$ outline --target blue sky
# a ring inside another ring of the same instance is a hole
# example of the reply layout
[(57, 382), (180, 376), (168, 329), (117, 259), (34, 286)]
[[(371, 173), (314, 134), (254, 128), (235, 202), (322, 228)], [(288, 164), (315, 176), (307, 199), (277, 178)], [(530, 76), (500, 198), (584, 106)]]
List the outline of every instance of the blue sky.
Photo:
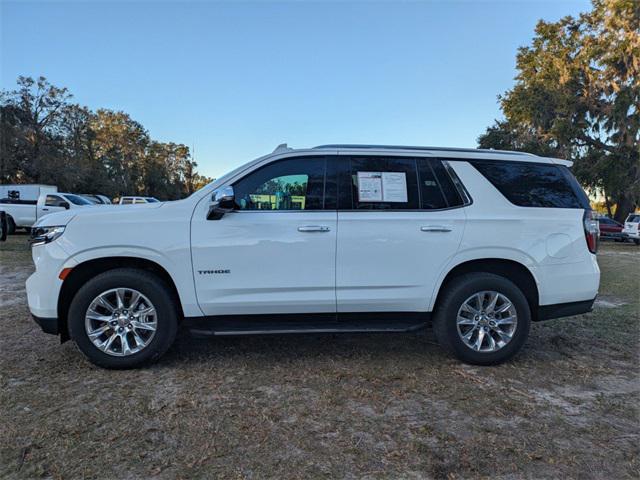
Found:
[(69, 87), (77, 102), (95, 109), (102, 107), (125, 111), (145, 126), (154, 139), (184, 143), (194, 148), (200, 172), (214, 177), (250, 159), (270, 151), (283, 141), (296, 148), (328, 143), (377, 143), (475, 147), (478, 135), (500, 115), (496, 96), (513, 85), (516, 49), (530, 42), (537, 19), (554, 20), (590, 9), (588, 1), (489, 2), (259, 2), (97, 1), (46, 2), (1, 0), (1, 87), (13, 89), (17, 75), (46, 76), (53, 84)]

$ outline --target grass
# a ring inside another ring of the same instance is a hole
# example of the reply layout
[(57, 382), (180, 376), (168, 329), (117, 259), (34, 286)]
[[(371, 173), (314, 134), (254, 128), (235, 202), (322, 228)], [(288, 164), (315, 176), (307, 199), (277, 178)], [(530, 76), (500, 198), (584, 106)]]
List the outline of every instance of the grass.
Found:
[(603, 244), (598, 258), (602, 270), (601, 301), (593, 313), (535, 324), (525, 349), (513, 362), (497, 367), (471, 367), (459, 363), (441, 352), (429, 330), (425, 335), (333, 335), (195, 339), (183, 334), (161, 362), (145, 370), (113, 372), (95, 368), (84, 359), (70, 342), (60, 345), (57, 338), (42, 333), (29, 317), (23, 283), (32, 269), (25, 236), (15, 236), (0, 247), (0, 477), (5, 478), (354, 478), (529, 478), (552, 477), (637, 479), (640, 475), (640, 369), (638, 365), (640, 340), (640, 249), (633, 245)]

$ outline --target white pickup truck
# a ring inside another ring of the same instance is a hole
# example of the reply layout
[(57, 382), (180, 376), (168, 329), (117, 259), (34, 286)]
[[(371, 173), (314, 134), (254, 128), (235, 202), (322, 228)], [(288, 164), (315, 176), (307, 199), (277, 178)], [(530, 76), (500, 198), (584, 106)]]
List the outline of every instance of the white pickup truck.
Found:
[(6, 212), (7, 218), (7, 229), (9, 234), (13, 234), (16, 228), (22, 228), (29, 229), (43, 216), (51, 213), (93, 205), (88, 200), (78, 195), (68, 193), (54, 192), (48, 192), (44, 191), (38, 196), (37, 200), (29, 200), (6, 198), (0, 199), (0, 209)]

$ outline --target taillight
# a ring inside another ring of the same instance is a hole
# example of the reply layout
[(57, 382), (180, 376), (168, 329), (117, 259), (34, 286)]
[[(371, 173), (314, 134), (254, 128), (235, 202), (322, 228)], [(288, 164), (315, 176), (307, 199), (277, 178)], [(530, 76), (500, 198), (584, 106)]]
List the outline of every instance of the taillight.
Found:
[(594, 254), (597, 252), (599, 233), (599, 223), (594, 214), (593, 210), (584, 210), (583, 220), (585, 236), (588, 248), (590, 252)]

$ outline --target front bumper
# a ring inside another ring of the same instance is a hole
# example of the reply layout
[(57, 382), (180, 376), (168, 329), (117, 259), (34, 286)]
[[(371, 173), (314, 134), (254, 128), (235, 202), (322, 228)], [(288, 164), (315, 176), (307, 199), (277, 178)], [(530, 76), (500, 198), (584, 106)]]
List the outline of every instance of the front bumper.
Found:
[(59, 245), (58, 241), (47, 244), (32, 247), (32, 255), (36, 271), (26, 280), (26, 289), (29, 308), (32, 315), (39, 318), (50, 319), (58, 316), (58, 298), (63, 282), (58, 276), (64, 267), (73, 267), (78, 263), (68, 259), (68, 255)]

